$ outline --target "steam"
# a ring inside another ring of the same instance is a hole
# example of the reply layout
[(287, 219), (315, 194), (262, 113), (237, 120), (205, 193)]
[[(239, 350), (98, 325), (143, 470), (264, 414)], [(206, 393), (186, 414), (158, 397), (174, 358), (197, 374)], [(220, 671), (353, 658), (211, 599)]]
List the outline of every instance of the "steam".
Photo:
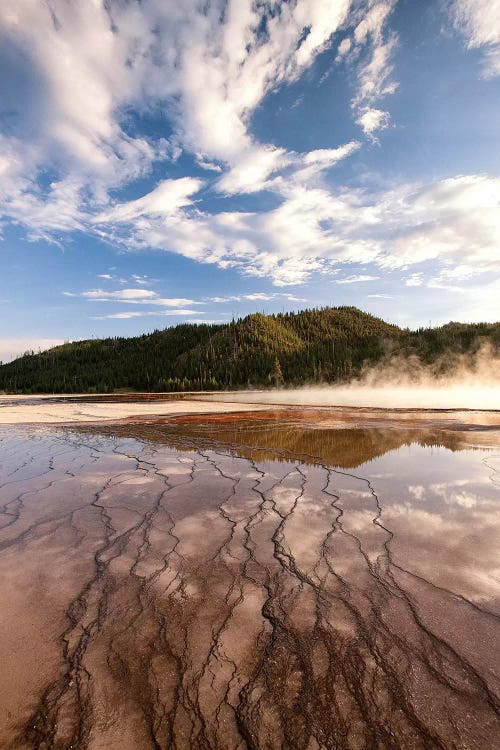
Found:
[(256, 391), (251, 394), (235, 393), (225, 395), (224, 400), (275, 404), (333, 406), (353, 406), (383, 408), (460, 409), (477, 409), (500, 410), (500, 355), (487, 341), (473, 354), (457, 354), (448, 352), (432, 365), (425, 364), (417, 357), (394, 356), (364, 370), (361, 376), (346, 384), (304, 387), (296, 389), (278, 389), (270, 391)]

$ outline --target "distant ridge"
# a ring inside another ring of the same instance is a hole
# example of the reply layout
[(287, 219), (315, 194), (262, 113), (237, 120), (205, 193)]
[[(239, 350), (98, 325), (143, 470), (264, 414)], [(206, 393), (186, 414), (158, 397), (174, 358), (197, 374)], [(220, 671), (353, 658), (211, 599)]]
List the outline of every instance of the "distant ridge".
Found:
[(486, 339), (496, 350), (500, 350), (500, 323), (478, 324), (449, 323), (443, 326), (412, 331), (390, 324), (355, 307), (344, 306), (270, 315), (256, 313), (223, 325), (183, 324), (137, 337), (79, 341), (58, 346), (40, 354), (30, 353), (0, 367), (0, 390), (15, 393), (106, 393), (121, 389), (156, 391), (209, 390), (255, 386), (302, 385), (309, 383), (344, 381), (360, 373), (362, 367), (368, 367), (391, 355), (407, 357), (415, 353), (426, 364), (434, 362), (446, 352), (473, 354)]

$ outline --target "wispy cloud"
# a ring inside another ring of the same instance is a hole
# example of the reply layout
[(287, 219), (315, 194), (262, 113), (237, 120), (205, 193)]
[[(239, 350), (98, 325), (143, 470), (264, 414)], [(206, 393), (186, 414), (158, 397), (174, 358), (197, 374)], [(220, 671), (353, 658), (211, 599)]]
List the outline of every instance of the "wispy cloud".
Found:
[(373, 141), (375, 132), (385, 129), (390, 121), (390, 113), (375, 106), (386, 97), (396, 91), (397, 84), (392, 77), (394, 66), (392, 61), (398, 42), (395, 32), (387, 33), (385, 29), (389, 17), (398, 0), (384, 0), (372, 5), (356, 26), (349, 44), (345, 39), (339, 48), (338, 56), (357, 61), (363, 46), (368, 45), (368, 56), (358, 67), (358, 90), (352, 102), (353, 109), (357, 114), (357, 121), (365, 133)]
[(185, 316), (200, 315), (200, 311), (198, 311), (187, 309), (170, 309), (163, 311), (124, 311), (103, 315), (90, 316), (91, 319), (96, 320), (119, 319), (130, 319), (148, 317), (166, 317)]
[(218, 303), (226, 303), (236, 301), (269, 301), (279, 299), (283, 299), (288, 301), (307, 302), (305, 298), (285, 293), (252, 293), (248, 294), (212, 297), (207, 301)]
[(373, 137), (374, 133), (384, 129), (389, 125), (390, 119), (389, 113), (385, 111), (372, 107), (361, 108), (357, 121), (365, 133), (371, 137)]
[(406, 286), (414, 286), (414, 287), (418, 286), (422, 286), (424, 282), (422, 273), (415, 273), (408, 277), (405, 281)]
[(188, 309), (192, 307), (206, 306), (208, 303), (225, 304), (233, 302), (252, 303), (278, 301), (278, 300), (300, 302), (306, 302), (305, 298), (287, 293), (273, 293), (255, 292), (245, 294), (209, 297), (202, 300), (196, 300), (185, 298), (168, 298), (162, 297), (155, 291), (142, 288), (131, 288), (109, 291), (98, 288), (77, 293), (64, 291), (63, 296), (71, 298), (79, 298), (88, 302), (99, 303), (135, 305), (148, 308), (154, 307), (161, 309), (130, 310), (100, 315), (90, 316), (94, 319), (100, 320), (109, 319), (129, 319), (152, 316), (184, 315), (204, 315), (204, 311)]
[(485, 77), (494, 77), (500, 75), (500, 0), (453, 0), (450, 4), (450, 12), (457, 31), (464, 36), (468, 49), (481, 49), (483, 53), (483, 69)]
[[(63, 292), (63, 296), (74, 297), (80, 297), (92, 302), (117, 302), (130, 304), (153, 305), (169, 308), (174, 308), (187, 305), (202, 305), (205, 303), (185, 298), (164, 298), (159, 296), (155, 291), (142, 288), (129, 288), (131, 289), (112, 290), (94, 289), (82, 292), (78, 294), (69, 292)], [(129, 317), (138, 316), (139, 313), (130, 313)], [(156, 312), (151, 314), (160, 314), (162, 313)]]
[(107, 291), (100, 289), (95, 289), (82, 292), (80, 296), (90, 299), (102, 301), (111, 299), (115, 300), (128, 301), (133, 300), (133, 301), (146, 299), (149, 298), (153, 298), (157, 295), (154, 291), (142, 289), (132, 289), (134, 288), (115, 291)]
[(373, 281), (378, 279), (378, 276), (362, 275), (352, 275), (342, 279), (336, 279), (336, 283), (341, 284), (349, 284), (363, 282)]
[(165, 217), (170, 216), (175, 216), (179, 209), (192, 204), (190, 196), (199, 191), (203, 184), (202, 180), (187, 177), (183, 178), (166, 180), (158, 184), (154, 190), (138, 199), (124, 203), (118, 203), (105, 212), (99, 214), (93, 219), (97, 223), (130, 222), (144, 215)]
[[(278, 2), (273, 13), (267, 3), (233, 0), (224, 7), (214, 0), (201, 6), (196, 0), (153, 2), (70, 3), (54, 0), (49, 4), (4, 0), (0, 8), (0, 30), (36, 86), (37, 97), (14, 92), (12, 105), (20, 121), (15, 135), (3, 135), (0, 147), (0, 211), (28, 227), (33, 236), (47, 239), (56, 231), (70, 231), (108, 222), (130, 221), (146, 213), (175, 217), (177, 209), (187, 206), (204, 181), (191, 176), (161, 181), (146, 197), (116, 205), (112, 203), (109, 192), (151, 172), (154, 162), (176, 160), (185, 148), (204, 170), (220, 174), (215, 187), (224, 193), (253, 192), (264, 187), (269, 177), (286, 168), (299, 170), (312, 159), (271, 144), (257, 142), (248, 129), (250, 118), (267, 93), (283, 83), (295, 81), (332, 42), (334, 33), (353, 24), (357, 48), (379, 45), (388, 2), (363, 0), (354, 7), (349, 0), (300, 0), (296, 3)], [(174, 130), (171, 139), (129, 135), (123, 113), (131, 108), (160, 107), (166, 115), (165, 129)], [(360, 87), (368, 92), (368, 76), (386, 76), (380, 61), (374, 70), (360, 73)], [(325, 151), (322, 169), (349, 155), (334, 148)], [(55, 176), (48, 186), (36, 178), (47, 169)]]
[[(37, 86), (37, 95), (23, 99), (18, 91), (12, 103), (19, 115), (19, 135), (2, 137), (0, 169), (2, 176), (1, 208), (14, 219), (26, 223), (36, 233), (79, 228), (90, 215), (123, 219), (143, 210), (141, 203), (122, 206), (117, 214), (108, 211), (109, 191), (149, 172), (154, 162), (177, 159), (183, 147), (195, 155), (199, 165), (208, 170), (235, 169), (235, 175), (220, 182), (223, 191), (245, 182), (249, 190), (255, 189), (249, 173), (253, 170), (258, 182), (273, 170), (273, 163), (282, 156), (282, 149), (256, 142), (248, 132), (248, 119), (268, 91), (285, 82), (297, 79), (329, 44), (332, 36), (348, 18), (351, 3), (302, 0), (293, 4), (280, 2), (279, 12), (271, 13), (268, 5), (244, 0), (229, 2), (222, 13), (222, 4), (214, 0), (201, 6), (196, 0), (153, 2), (68, 3), (63, 0), (53, 0), (50, 4), (4, 0), (0, 8), (0, 30)], [(161, 104), (174, 131), (173, 139), (131, 136), (123, 125), (123, 112), (129, 107), (146, 108)], [(165, 206), (195, 192), (193, 178), (190, 183), (163, 182), (149, 197), (149, 207), (164, 212)], [(37, 180), (37, 173), (45, 168), (59, 174), (46, 189)], [(29, 147), (22, 135), (29, 132)]]
[[(413, 267), (425, 262), (472, 269), (470, 273), (498, 270), (500, 179), (476, 173), (422, 184), (407, 183), (382, 189), (346, 186), (328, 179), (328, 172), (352, 157), (391, 122), (386, 100), (396, 89), (394, 58), (399, 40), (389, 26), (396, 0), (301, 0), (271, 4), (236, 0), (225, 3), (169, 0), (78, 3), (5, 0), (0, 4), (0, 30), (32, 88), (29, 96), (13, 90), (14, 125), (0, 137), (0, 214), (26, 227), (29, 238), (61, 242), (61, 233), (83, 231), (126, 250), (159, 249), (254, 277), (271, 279), (278, 288), (305, 282), (312, 274), (333, 273), (354, 263), (376, 270), (401, 269), (411, 278)], [(252, 117), (269, 94), (284, 84), (296, 82), (330, 46), (332, 65), (348, 65), (355, 83), (351, 114), (363, 131), (360, 139), (302, 152), (258, 140), (251, 130)], [(499, 0), (452, 0), (451, 17), (465, 32), (468, 46), (483, 50), (489, 76), (496, 72), (500, 39)], [(95, 289), (79, 295), (86, 299), (184, 310), (204, 303), (186, 299), (163, 298), (149, 289), (147, 278), (117, 279), (104, 272), (101, 286), (124, 284), (122, 291)], [(137, 198), (137, 179), (152, 175), (158, 163), (173, 164), (187, 151), (194, 174), (161, 179)], [(272, 208), (238, 210), (224, 196), (248, 195), (264, 189), (273, 193)], [(169, 132), (169, 138), (135, 133), (129, 112), (158, 112), (159, 132)], [(370, 279), (355, 276), (337, 280), (347, 284)], [(133, 200), (124, 198), (123, 189), (134, 184)], [(218, 210), (207, 206), (206, 193), (216, 198)], [(241, 296), (248, 301), (266, 301), (266, 296)]]
[(426, 185), (410, 184), (377, 192), (344, 188), (333, 190), (322, 187), (307, 187), (290, 182), (282, 186), (282, 203), (277, 208), (257, 213), (230, 212), (213, 215), (205, 212), (178, 212), (172, 224), (154, 216), (143, 216), (140, 223), (124, 224), (124, 236), (128, 245), (167, 249), (201, 262), (215, 263), (222, 268), (235, 268), (250, 276), (271, 277), (277, 286), (302, 283), (313, 273), (330, 272), (347, 263), (372, 264), (380, 269), (403, 268), (429, 261), (450, 265), (467, 265), (477, 273), (500, 268), (500, 259), (497, 251), (500, 241), (500, 179), (477, 174), (447, 179)]

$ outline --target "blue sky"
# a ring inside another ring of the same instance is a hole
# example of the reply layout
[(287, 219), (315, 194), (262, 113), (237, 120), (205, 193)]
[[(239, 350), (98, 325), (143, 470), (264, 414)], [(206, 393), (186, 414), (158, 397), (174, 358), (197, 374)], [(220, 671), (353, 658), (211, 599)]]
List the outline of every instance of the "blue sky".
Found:
[(279, 2), (240, 0), (141, 0), (100, 0), (78, 3), (67, 0), (2, 0), (0, 16), (0, 359), (65, 340), (141, 333), (184, 321), (224, 321), (257, 310), (271, 312), (323, 305), (353, 305), (405, 326), (500, 319), (500, 0), (291, 0)]

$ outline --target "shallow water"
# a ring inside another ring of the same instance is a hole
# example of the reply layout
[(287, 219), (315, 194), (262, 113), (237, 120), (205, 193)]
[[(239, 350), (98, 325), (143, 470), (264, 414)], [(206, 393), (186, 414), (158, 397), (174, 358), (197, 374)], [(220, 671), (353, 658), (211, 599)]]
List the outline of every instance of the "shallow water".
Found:
[(500, 450), (469, 444), (465, 435), (432, 428), (328, 427), (235, 417), (132, 425), (67, 428), (0, 427), (0, 747), (10, 748), (131, 748), (271, 748), (316, 749), (497, 748), (500, 738)]

